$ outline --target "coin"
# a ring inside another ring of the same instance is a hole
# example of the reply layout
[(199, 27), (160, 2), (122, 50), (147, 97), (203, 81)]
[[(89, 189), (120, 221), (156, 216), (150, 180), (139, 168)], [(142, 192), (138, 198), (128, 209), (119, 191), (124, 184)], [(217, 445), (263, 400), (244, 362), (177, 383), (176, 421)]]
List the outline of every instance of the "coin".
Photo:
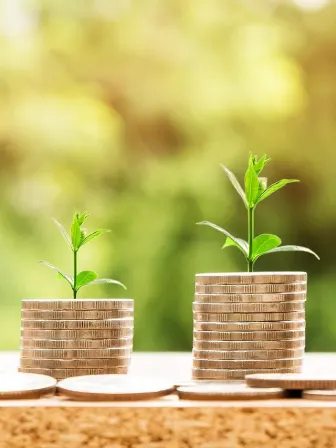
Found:
[(96, 329), (60, 330), (47, 330), (21, 329), (21, 336), (25, 338), (42, 339), (85, 339), (112, 339), (120, 337), (129, 337), (133, 336), (133, 328), (122, 328), (118, 329)]
[(193, 311), (203, 313), (260, 313), (279, 312), (283, 312), (304, 311), (305, 307), (305, 301), (294, 301), (290, 302), (268, 303), (207, 303), (193, 302)]
[(77, 369), (51, 369), (43, 368), (19, 367), (19, 372), (31, 373), (35, 373), (47, 375), (57, 379), (62, 379), (70, 377), (74, 377), (86, 375), (116, 374), (127, 374), (128, 370), (128, 367), (99, 368)]
[(286, 375), (271, 373), (267, 374), (257, 375), (247, 375), (246, 380), (247, 384), (252, 387), (278, 387), (289, 390), (302, 390), (313, 389), (315, 390), (336, 389), (336, 376), (332, 374), (298, 374)]
[(194, 330), (193, 335), (194, 339), (197, 339), (207, 341), (274, 341), (290, 339), (304, 338), (305, 334), (305, 330), (272, 331), (266, 331), (236, 332), (230, 331), (226, 332), (208, 331), (200, 331)]
[(293, 293), (253, 294), (209, 294), (195, 293), (195, 302), (214, 303), (233, 303), (231, 302), (240, 303), (273, 303), (295, 301), (299, 301), (306, 300), (306, 292), (293, 292)]
[(11, 399), (28, 399), (39, 398), (48, 395), (53, 395), (56, 391), (56, 385), (57, 383), (54, 378), (48, 376), (25, 373), (20, 373), (12, 372), (10, 373), (4, 373), (0, 374), (0, 399), (10, 400)]
[(100, 358), (88, 359), (53, 359), (31, 358), (20, 358), (20, 367), (23, 368), (27, 367), (49, 369), (66, 369), (70, 368), (83, 369), (97, 368), (98, 369), (108, 367), (122, 367), (129, 366), (130, 362), (130, 357), (122, 358), (106, 358), (98, 359)]
[(62, 310), (58, 311), (46, 310), (47, 311), (39, 310), (31, 310), (23, 309), (21, 312), (22, 319), (35, 320), (85, 320), (92, 319), (90, 320), (101, 319), (109, 319), (133, 317), (133, 309), (122, 309), (100, 310)]
[(215, 369), (235, 369), (233, 370), (242, 369), (267, 369), (288, 368), (297, 367), (301, 366), (303, 361), (302, 357), (300, 358), (282, 359), (260, 360), (224, 360), (202, 359), (193, 358), (193, 367), (195, 368), (208, 369), (206, 368)]
[(305, 321), (303, 318), (302, 320), (288, 321), (262, 322), (204, 322), (194, 321), (194, 330), (211, 331), (244, 331), (242, 332), (251, 331), (263, 331), (296, 330), (305, 330)]
[(219, 284), (223, 285), (230, 284), (271, 284), (273, 283), (278, 284), (302, 282), (307, 282), (307, 273), (303, 272), (256, 272), (252, 273), (242, 272), (240, 273), (215, 273), (195, 274), (196, 282), (200, 284), (211, 284), (209, 285)]
[(251, 360), (256, 359), (265, 360), (287, 358), (298, 358), (303, 357), (304, 353), (304, 347), (299, 349), (268, 350), (237, 350), (239, 351), (231, 350), (224, 351), (220, 350), (193, 350), (193, 358), (198, 359), (230, 360), (242, 360), (247, 359)]
[(134, 324), (133, 318), (125, 318), (125, 319), (91, 320), (64, 320), (66, 321), (58, 320), (21, 320), (22, 328), (25, 329), (51, 329), (64, 330), (87, 329), (97, 329), (101, 330), (106, 329), (118, 329), (133, 328)]
[(37, 310), (85, 310), (104, 310), (125, 309), (129, 309), (133, 310), (134, 306), (134, 302), (133, 299), (78, 299), (57, 299), (53, 300), (45, 299), (24, 299), (22, 302), (22, 309)]
[(293, 367), (295, 368), (273, 369), (249, 369), (245, 370), (241, 369), (237, 370), (227, 369), (208, 369), (192, 368), (192, 379), (199, 379), (218, 380), (222, 381), (227, 380), (240, 380), (244, 379), (246, 375), (255, 373), (268, 374), (272, 372), (285, 374), (290, 373), (298, 373), (301, 371), (301, 367)]
[(285, 398), (285, 391), (279, 388), (261, 389), (255, 388), (251, 388), (243, 384), (211, 384), (201, 384), (193, 386), (177, 387), (177, 393), (180, 399), (193, 400), (251, 400)]
[(193, 339), (193, 348), (197, 350), (279, 350), (288, 349), (305, 348), (305, 338), (298, 338), (300, 339), (295, 339), (267, 341), (219, 341), (201, 340)]
[(229, 321), (236, 322), (246, 321), (257, 322), (270, 321), (281, 321), (300, 320), (304, 319), (305, 315), (304, 311), (300, 312), (276, 313), (201, 313), (193, 312), (193, 316), (194, 320), (202, 322), (225, 322)]
[(24, 349), (96, 349), (126, 347), (132, 346), (133, 342), (133, 337), (125, 337), (127, 338), (107, 339), (77, 339), (73, 340), (69, 339), (64, 340), (46, 339), (31, 339), (21, 338), (21, 348)]
[(126, 401), (149, 400), (172, 394), (175, 390), (174, 384), (160, 379), (148, 377), (139, 377), (124, 375), (112, 376), (114, 375), (97, 375), (95, 376), (83, 376), (76, 378), (70, 378), (60, 381), (58, 385), (58, 392), (62, 395), (76, 400), (93, 401)]
[(301, 282), (299, 283), (275, 284), (232, 285), (195, 285), (195, 292), (205, 294), (228, 294), (239, 293), (237, 294), (245, 293), (249, 294), (254, 293), (269, 293), (302, 292), (306, 291), (307, 286), (307, 282)]
[(336, 390), (306, 390), (308, 391), (303, 391), (302, 398), (313, 400), (324, 401), (336, 401)]
[(21, 349), (21, 358), (33, 358), (54, 359), (52, 358), (68, 359), (89, 358), (87, 359), (98, 358), (119, 358), (130, 357), (132, 353), (132, 346), (127, 347), (119, 348), (91, 349)]

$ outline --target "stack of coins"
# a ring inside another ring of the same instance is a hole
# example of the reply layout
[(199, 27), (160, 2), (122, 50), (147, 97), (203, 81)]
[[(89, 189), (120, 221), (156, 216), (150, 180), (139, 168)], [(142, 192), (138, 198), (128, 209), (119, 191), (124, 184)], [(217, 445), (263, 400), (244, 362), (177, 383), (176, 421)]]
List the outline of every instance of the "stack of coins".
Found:
[(22, 300), (20, 372), (45, 374), (60, 379), (76, 376), (103, 374), (127, 374), (129, 369), (133, 344), (134, 312), (133, 299), (77, 300)]
[(195, 298), (193, 305), (194, 328), (193, 335), (193, 362), (192, 377), (196, 380), (242, 380), (248, 373), (301, 373), (305, 343), (305, 306), (307, 283), (307, 274), (303, 272), (276, 272), (274, 273), (243, 273), (197, 274)]

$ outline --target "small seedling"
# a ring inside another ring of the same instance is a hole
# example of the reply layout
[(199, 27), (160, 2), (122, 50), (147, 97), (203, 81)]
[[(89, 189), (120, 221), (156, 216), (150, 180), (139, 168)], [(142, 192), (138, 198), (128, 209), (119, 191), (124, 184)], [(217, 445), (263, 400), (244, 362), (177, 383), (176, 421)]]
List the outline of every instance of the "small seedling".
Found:
[(65, 279), (69, 284), (73, 292), (73, 298), (76, 299), (78, 291), (83, 287), (89, 285), (107, 283), (116, 284), (126, 289), (126, 287), (120, 281), (104, 278), (98, 278), (97, 272), (89, 271), (82, 271), (77, 274), (78, 255), (79, 249), (100, 235), (109, 232), (109, 230), (100, 229), (89, 234), (83, 226), (84, 223), (88, 216), (89, 215), (85, 212), (81, 214), (75, 211), (69, 235), (64, 226), (55, 219), (53, 220), (57, 226), (68, 245), (71, 249), (73, 254), (73, 276), (70, 275), (62, 271), (55, 266), (45, 261), (39, 261), (41, 263), (57, 272), (59, 277)]
[(293, 245), (289, 245), (281, 246), (282, 241), (278, 236), (271, 234), (264, 234), (254, 237), (254, 230), (255, 210), (258, 204), (286, 185), (292, 183), (300, 181), (293, 179), (285, 179), (278, 181), (267, 187), (267, 178), (259, 177), (265, 166), (269, 163), (270, 159), (265, 155), (258, 160), (258, 157), (251, 154), (249, 159), (248, 168), (245, 175), (245, 192), (234, 174), (225, 166), (221, 165), (234, 187), (242, 199), (247, 210), (248, 220), (248, 241), (235, 237), (226, 230), (208, 221), (199, 222), (197, 224), (209, 226), (225, 234), (227, 238), (223, 247), (224, 248), (235, 246), (242, 252), (247, 262), (248, 272), (253, 272), (255, 262), (263, 255), (277, 252), (296, 251), (300, 251), (307, 252), (314, 255), (319, 260), (318, 254), (305, 247)]

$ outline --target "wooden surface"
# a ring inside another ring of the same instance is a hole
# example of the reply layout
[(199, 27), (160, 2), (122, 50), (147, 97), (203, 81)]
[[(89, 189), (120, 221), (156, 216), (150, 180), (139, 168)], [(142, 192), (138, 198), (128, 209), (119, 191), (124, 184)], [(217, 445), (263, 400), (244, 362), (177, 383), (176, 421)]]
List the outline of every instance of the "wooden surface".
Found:
[[(80, 448), (84, 447), (99, 448), (238, 448), (242, 447), (261, 448), (306, 448), (329, 448), (336, 447), (336, 403), (294, 399), (265, 401), (219, 402), (207, 402), (179, 401), (175, 395), (154, 401), (114, 403), (74, 402), (56, 397), (50, 399), (13, 401), (0, 401), (0, 448)], [(190, 380), (191, 370), (191, 355), (184, 353), (148, 353), (134, 354), (130, 375), (160, 376), (173, 382)], [(308, 354), (305, 359), (304, 368), (305, 372), (323, 372), (336, 375), (336, 354)], [(16, 371), (19, 358), (17, 353), (1, 353), (0, 358), (0, 371)]]

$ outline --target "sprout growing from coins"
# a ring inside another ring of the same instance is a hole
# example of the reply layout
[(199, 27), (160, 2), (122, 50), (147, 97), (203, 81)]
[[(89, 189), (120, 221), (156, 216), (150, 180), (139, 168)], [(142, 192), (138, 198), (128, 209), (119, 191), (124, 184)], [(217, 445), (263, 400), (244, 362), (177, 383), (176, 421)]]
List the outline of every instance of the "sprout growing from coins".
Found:
[(75, 211), (70, 231), (70, 236), (69, 234), (61, 223), (54, 219), (53, 220), (57, 226), (68, 245), (71, 249), (73, 254), (73, 276), (70, 275), (64, 272), (55, 266), (45, 261), (39, 261), (44, 265), (56, 271), (57, 271), (59, 277), (65, 279), (71, 287), (73, 294), (73, 298), (76, 299), (78, 291), (83, 287), (89, 285), (109, 283), (121, 286), (126, 289), (125, 285), (116, 280), (105, 278), (98, 278), (97, 272), (91, 271), (85, 271), (77, 272), (78, 262), (78, 252), (83, 246), (102, 234), (109, 232), (109, 230), (104, 229), (100, 229), (90, 233), (82, 226), (89, 215), (85, 212), (81, 214)]
[(277, 252), (296, 251), (300, 251), (307, 252), (313, 255), (318, 259), (320, 258), (315, 252), (305, 247), (294, 245), (286, 245), (282, 246), (282, 241), (278, 236), (271, 234), (262, 234), (255, 237), (254, 232), (255, 211), (258, 204), (286, 185), (292, 183), (300, 181), (293, 179), (283, 179), (278, 181), (267, 187), (267, 178), (259, 177), (265, 167), (271, 159), (264, 155), (258, 161), (258, 157), (251, 154), (249, 159), (248, 168), (245, 175), (245, 192), (234, 174), (225, 166), (221, 165), (235, 189), (241, 197), (247, 210), (248, 224), (248, 241), (238, 238), (234, 236), (226, 230), (208, 221), (200, 222), (196, 224), (209, 226), (226, 235), (226, 240), (223, 248), (234, 246), (238, 248), (242, 253), (246, 260), (248, 268), (248, 272), (253, 272), (255, 262), (263, 255)]

